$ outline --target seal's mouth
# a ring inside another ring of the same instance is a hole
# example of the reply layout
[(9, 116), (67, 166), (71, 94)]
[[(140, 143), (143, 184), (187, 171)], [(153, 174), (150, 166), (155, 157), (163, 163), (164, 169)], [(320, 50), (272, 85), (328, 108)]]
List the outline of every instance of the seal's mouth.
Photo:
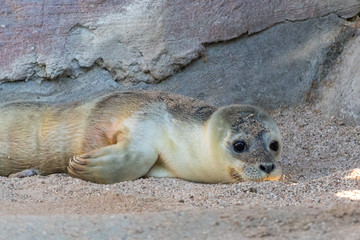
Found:
[(246, 166), (243, 168), (235, 168), (229, 167), (228, 172), (231, 177), (234, 181), (234, 182), (251, 181), (259, 182), (264, 181), (279, 181), (282, 176), (282, 172), (280, 167), (276, 167), (272, 172), (268, 173), (267, 173), (263, 171), (259, 168), (254, 166)]

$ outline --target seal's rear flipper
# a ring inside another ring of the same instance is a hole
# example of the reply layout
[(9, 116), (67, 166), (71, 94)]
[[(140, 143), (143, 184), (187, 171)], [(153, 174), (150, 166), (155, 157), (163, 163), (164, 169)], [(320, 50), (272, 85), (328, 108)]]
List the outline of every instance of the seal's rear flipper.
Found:
[(27, 177), (34, 176), (38, 174), (38, 170), (36, 169), (25, 169), (25, 170), (15, 173), (9, 175), (10, 178), (22, 178)]

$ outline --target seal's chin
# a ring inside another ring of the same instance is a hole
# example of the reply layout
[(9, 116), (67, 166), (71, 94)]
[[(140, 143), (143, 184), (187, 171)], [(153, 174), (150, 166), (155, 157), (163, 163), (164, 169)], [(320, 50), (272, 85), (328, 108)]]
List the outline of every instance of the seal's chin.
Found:
[(243, 169), (235, 168), (230, 167), (228, 171), (230, 175), (234, 182), (249, 181), (261, 182), (262, 181), (277, 181), (281, 178), (282, 174), (281, 168), (277, 168), (272, 172), (268, 174), (262, 171), (258, 168), (254, 166), (247, 166)]

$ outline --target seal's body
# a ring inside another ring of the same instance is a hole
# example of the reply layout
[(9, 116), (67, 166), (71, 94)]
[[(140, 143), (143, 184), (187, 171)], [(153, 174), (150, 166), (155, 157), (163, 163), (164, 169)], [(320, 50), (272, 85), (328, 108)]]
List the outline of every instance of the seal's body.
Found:
[(282, 174), (278, 162), (281, 152), (281, 138), (278, 128), (271, 118), (261, 109), (248, 105), (232, 105), (218, 109), (197, 100), (177, 95), (160, 92), (116, 92), (95, 99), (91, 101), (52, 105), (41, 103), (11, 103), (0, 107), (0, 176), (15, 175), (20, 177), (30, 173), (48, 174), (66, 172), (75, 177), (99, 183), (112, 183), (144, 177), (176, 177), (191, 181), (210, 183), (227, 182), (234, 182), (246, 180), (260, 181), (265, 180), (278, 180)]

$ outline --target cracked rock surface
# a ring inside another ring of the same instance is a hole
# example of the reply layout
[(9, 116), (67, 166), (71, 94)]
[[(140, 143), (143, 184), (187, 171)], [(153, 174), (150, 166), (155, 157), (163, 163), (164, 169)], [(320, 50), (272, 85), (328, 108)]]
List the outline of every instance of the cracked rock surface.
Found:
[(205, 44), (237, 38), (246, 33), (253, 33), (261, 31), (273, 25), (287, 20), (295, 21), (332, 14), (345, 18), (353, 16), (359, 11), (360, 3), (355, 0), (340, 1), (336, 0), (326, 1), (304, 1), (300, 2), (285, 0), (271, 2), (265, 1), (187, 1), (175, 2), (166, 0), (156, 1), (152, 0), (142, 1), (102, 1), (98, 0), (88, 1), (9, 1), (5, 0), (2, 4), (0, 15), (0, 82), (23, 80), (50, 80), (65, 76), (77, 77), (76, 70), (80, 68), (90, 68), (95, 64), (110, 72), (114, 80), (135, 83), (154, 83), (162, 81), (201, 56)]

